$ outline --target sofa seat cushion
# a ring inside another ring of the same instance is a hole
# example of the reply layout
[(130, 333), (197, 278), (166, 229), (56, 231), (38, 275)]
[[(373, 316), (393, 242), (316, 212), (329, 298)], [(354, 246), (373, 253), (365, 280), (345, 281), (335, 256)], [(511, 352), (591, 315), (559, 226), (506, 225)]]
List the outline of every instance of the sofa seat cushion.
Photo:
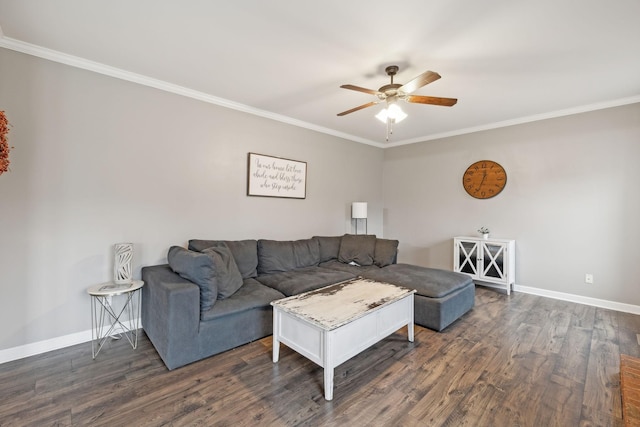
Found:
[(371, 270), (378, 270), (381, 268), (375, 265), (365, 266), (354, 265), (341, 262), (337, 260), (333, 260), (325, 262), (319, 264), (320, 267), (350, 273), (356, 276), (360, 276), (364, 272)]
[(254, 309), (256, 308), (269, 306), (269, 302), (286, 297), (281, 292), (260, 283), (255, 279), (254, 278), (244, 279), (243, 284), (237, 292), (227, 299), (217, 301), (215, 305), (210, 309), (201, 313), (201, 320), (206, 321)]
[(289, 296), (298, 294), (357, 277), (356, 275), (346, 272), (317, 267), (308, 267), (300, 269), (292, 270), (273, 274), (261, 275), (255, 278), (260, 282), (283, 293), (284, 295)]
[(472, 279), (467, 275), (446, 270), (437, 269), (407, 264), (393, 264), (377, 270), (370, 270), (363, 272), (362, 276), (370, 279), (382, 281), (415, 289), (417, 294), (427, 297), (434, 298), (440, 298), (463, 288), (472, 283)]
[(257, 276), (258, 257), (257, 256), (257, 240), (237, 240), (239, 241), (207, 240), (191, 239), (188, 243), (188, 249), (195, 251), (201, 252), (206, 249), (215, 246), (227, 246), (232, 254), (243, 279), (251, 278)]

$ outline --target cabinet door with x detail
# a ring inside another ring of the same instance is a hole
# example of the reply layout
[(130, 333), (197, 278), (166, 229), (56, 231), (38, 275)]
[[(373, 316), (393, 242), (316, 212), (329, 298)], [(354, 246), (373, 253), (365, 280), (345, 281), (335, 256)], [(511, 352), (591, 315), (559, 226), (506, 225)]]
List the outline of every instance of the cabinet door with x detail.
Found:
[(454, 271), (467, 274), (482, 285), (492, 286), (506, 289), (509, 296), (512, 287), (515, 283), (515, 240), (497, 239), (488, 239), (468, 237), (455, 237), (454, 242)]

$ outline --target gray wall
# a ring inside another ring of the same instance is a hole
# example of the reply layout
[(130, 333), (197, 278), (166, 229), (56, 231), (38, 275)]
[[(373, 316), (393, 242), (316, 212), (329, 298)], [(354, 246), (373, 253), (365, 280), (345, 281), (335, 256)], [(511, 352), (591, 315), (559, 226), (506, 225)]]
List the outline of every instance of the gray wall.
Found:
[[(134, 277), (139, 278), (141, 266), (166, 262), (166, 250), (173, 244), (184, 245), (189, 238), (224, 239), (260, 238), (297, 239), (315, 235), (337, 235), (350, 231), (350, 202), (361, 200), (369, 201), (369, 231), (382, 235), (382, 150), (205, 103), (0, 48), (0, 107), (10, 119), (11, 171), (0, 176), (0, 325), (0, 350), (90, 330), (88, 286), (111, 279), (113, 243), (134, 242)], [(308, 162), (307, 199), (300, 200), (246, 196), (247, 152), (277, 156)]]
[[(460, 235), (477, 236), (476, 230), (482, 226), (490, 227), (493, 237), (516, 239), (516, 277), (518, 285), (636, 305), (640, 305), (640, 175), (640, 103), (625, 106), (394, 148), (385, 150), (383, 166), (384, 198), (384, 228), (386, 237), (401, 240), (399, 261), (451, 270), (453, 262), (452, 236)], [(493, 199), (478, 200), (467, 195), (462, 186), (462, 175), (469, 164), (482, 159), (495, 160), (507, 170), (508, 180), (505, 190)], [(594, 284), (584, 284), (585, 273), (594, 274)]]
[[(165, 262), (167, 247), (195, 238), (253, 238), (298, 239), (316, 234), (333, 235), (350, 231), (349, 209), (351, 201), (369, 201), (369, 232), (400, 240), (400, 261), (451, 269), (453, 235), (473, 235), (482, 224), (491, 228), (493, 236), (517, 239), (517, 284), (640, 306), (637, 278), (640, 272), (639, 170), (636, 164), (640, 156), (640, 104), (633, 105), (383, 150), (344, 140), (13, 52), (0, 48), (0, 105), (12, 124), (9, 140), (13, 146), (11, 172), (0, 176), (0, 347), (0, 351), (80, 333), (84, 338), (90, 327), (87, 287), (111, 279), (113, 243), (127, 241), (135, 243), (134, 276), (139, 277), (141, 266)], [(248, 151), (308, 162), (307, 200), (246, 197), (246, 164)], [(502, 163), (509, 175), (506, 189), (495, 199), (477, 200), (465, 194), (461, 184), (462, 173), (471, 162), (486, 158)], [(585, 272), (594, 274), (594, 285), (583, 284)]]

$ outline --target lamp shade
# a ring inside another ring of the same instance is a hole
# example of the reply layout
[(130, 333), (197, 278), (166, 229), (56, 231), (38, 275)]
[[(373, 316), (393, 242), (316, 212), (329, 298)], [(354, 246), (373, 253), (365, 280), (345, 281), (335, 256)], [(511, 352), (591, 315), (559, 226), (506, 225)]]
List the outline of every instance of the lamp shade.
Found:
[(367, 217), (367, 202), (353, 202), (352, 205), (352, 219), (366, 219)]

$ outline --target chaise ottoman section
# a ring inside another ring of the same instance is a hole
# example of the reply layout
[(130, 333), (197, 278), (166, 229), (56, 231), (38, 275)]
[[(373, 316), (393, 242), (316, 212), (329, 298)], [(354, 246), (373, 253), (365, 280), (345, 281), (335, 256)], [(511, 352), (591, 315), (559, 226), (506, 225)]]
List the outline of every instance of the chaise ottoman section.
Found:
[(475, 302), (475, 285), (469, 276), (459, 273), (407, 264), (394, 264), (378, 270), (369, 270), (362, 273), (362, 277), (386, 282), (416, 290), (414, 297), (415, 304), (414, 311), (415, 323), (433, 330), (441, 331), (472, 308)]

